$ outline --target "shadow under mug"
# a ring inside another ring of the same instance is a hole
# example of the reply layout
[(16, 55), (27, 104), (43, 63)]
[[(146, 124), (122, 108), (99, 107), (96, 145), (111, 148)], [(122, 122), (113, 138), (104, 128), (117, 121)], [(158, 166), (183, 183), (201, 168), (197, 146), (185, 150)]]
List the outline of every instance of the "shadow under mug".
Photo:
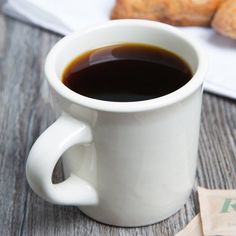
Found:
[[(52, 49), (47, 58), (45, 68), (46, 76), (50, 86), (54, 105), (59, 108), (61, 115), (37, 140), (30, 151), (26, 166), (26, 173), (29, 184), (38, 195), (47, 201), (58, 204), (79, 206), (80, 210), (92, 218), (104, 223), (119, 226), (140, 226), (154, 223), (162, 220), (170, 216), (180, 209), (186, 201), (191, 191), (195, 177), (199, 132), (203, 78), (206, 72), (206, 64), (205, 57), (201, 49), (177, 29), (171, 26), (155, 22), (143, 20), (118, 20), (109, 22), (96, 28), (80, 33), (75, 33), (60, 40)], [(170, 94), (154, 99), (135, 102), (113, 102), (97, 100), (80, 95), (72, 91), (61, 82), (61, 76), (66, 65), (77, 56), (89, 50), (106, 45), (123, 43), (125, 42), (142, 43), (157, 46), (172, 51), (187, 61), (193, 72), (193, 78), (184, 86)], [(52, 184), (52, 175), (55, 165), (63, 154), (63, 166), (66, 180), (57, 184)]]

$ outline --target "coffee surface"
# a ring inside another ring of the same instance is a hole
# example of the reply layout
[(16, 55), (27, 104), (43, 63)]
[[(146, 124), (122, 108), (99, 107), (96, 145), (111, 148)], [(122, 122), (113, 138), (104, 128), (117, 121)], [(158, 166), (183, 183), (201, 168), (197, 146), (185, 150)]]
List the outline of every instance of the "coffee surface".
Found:
[(106, 46), (89, 51), (75, 58), (65, 69), (62, 76), (62, 81), (68, 88), (81, 95), (92, 98), (106, 101), (125, 102), (141, 101), (156, 98), (171, 93), (185, 85), (192, 77), (192, 73), (188, 65), (178, 56), (166, 50), (153, 46), (141, 44), (133, 44), (128, 43)]

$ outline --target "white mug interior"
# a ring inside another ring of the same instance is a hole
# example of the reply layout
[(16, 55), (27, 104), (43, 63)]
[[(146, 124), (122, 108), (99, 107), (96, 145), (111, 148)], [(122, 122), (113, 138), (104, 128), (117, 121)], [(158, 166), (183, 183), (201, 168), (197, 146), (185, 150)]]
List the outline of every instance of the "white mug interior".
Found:
[[(48, 81), (53, 89), (70, 100), (83, 106), (100, 110), (123, 112), (132, 112), (148, 110), (163, 106), (179, 101), (195, 91), (203, 82), (203, 75), (206, 69), (206, 63), (204, 53), (193, 40), (189, 40), (182, 32), (172, 26), (156, 22), (144, 20), (115, 20), (106, 24), (82, 33), (78, 32), (66, 37), (56, 44), (49, 54), (46, 61), (45, 68)], [(123, 43), (140, 43), (157, 46), (172, 52), (183, 58), (191, 68), (193, 75), (192, 79), (185, 85), (179, 89), (171, 93), (164, 96), (146, 101), (132, 102), (114, 102), (102, 101), (86, 97), (76, 93), (66, 87), (61, 81), (63, 72), (65, 68), (73, 59), (87, 51), (107, 45), (120, 44)]]

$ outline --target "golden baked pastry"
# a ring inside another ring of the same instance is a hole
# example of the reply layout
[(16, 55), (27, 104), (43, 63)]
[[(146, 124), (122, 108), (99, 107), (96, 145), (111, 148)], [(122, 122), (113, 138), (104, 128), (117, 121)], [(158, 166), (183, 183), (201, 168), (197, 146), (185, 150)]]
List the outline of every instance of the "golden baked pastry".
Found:
[(226, 0), (219, 8), (216, 13), (212, 22), (212, 26), (215, 30), (224, 35), (230, 37), (234, 39), (236, 39), (236, 0)]
[(217, 8), (223, 0), (117, 0), (117, 1), (112, 13), (112, 19), (131, 18), (147, 19), (159, 21), (174, 25), (180, 25), (184, 26), (191, 25), (209, 25)]

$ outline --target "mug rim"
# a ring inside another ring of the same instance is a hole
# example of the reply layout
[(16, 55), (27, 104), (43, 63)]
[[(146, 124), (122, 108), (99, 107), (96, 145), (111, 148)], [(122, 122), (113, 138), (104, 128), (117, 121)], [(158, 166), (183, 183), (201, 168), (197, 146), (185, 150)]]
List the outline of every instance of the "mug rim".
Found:
[[(76, 104), (92, 109), (110, 112), (139, 112), (146, 111), (168, 106), (186, 98), (197, 90), (203, 83), (207, 68), (207, 63), (205, 54), (200, 46), (191, 37), (191, 39), (185, 34), (173, 26), (158, 22), (148, 20), (130, 19), (124, 19), (120, 20), (112, 20), (93, 28), (80, 32), (75, 32), (63, 38), (56, 43), (50, 51), (47, 56), (45, 64), (45, 71), (46, 77), (52, 89), (65, 98)], [(147, 27), (155, 29), (161, 29), (170, 32), (190, 45), (197, 55), (198, 65), (196, 70), (189, 82), (173, 92), (163, 96), (151, 99), (131, 102), (117, 102), (100, 100), (84, 96), (73, 91), (64, 85), (60, 78), (57, 75), (55, 69), (55, 65), (57, 58), (57, 53), (61, 50), (65, 49), (71, 41), (83, 35), (92, 31), (99, 31), (100, 29), (119, 26), (129, 26), (138, 26)]]

